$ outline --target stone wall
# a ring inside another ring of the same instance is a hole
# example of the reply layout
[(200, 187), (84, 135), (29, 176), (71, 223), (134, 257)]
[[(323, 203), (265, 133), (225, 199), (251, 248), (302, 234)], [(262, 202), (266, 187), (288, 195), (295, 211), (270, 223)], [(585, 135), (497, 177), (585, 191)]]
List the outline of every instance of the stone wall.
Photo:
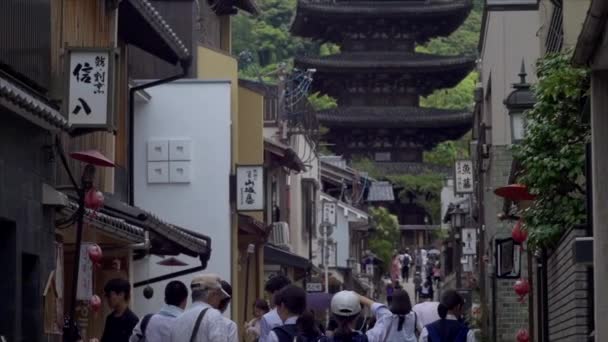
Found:
[[(503, 212), (504, 202), (502, 198), (495, 195), (494, 190), (498, 187), (507, 185), (512, 163), (512, 154), (508, 147), (504, 146), (492, 146), (489, 162), (483, 175), (484, 179), (483, 195), (485, 228), (485, 245), (489, 262), (486, 274), (486, 287), (485, 292), (487, 300), (487, 311), (484, 335), (488, 336), (490, 341), (497, 342), (510, 342), (515, 340), (515, 335), (519, 329), (528, 327), (528, 307), (527, 302), (521, 304), (513, 288), (516, 279), (495, 279), (494, 240), (510, 237), (513, 222), (498, 220), (497, 215)], [(522, 261), (521, 265), (522, 277), (527, 277), (527, 261), (525, 255), (522, 255)]]
[(49, 157), (49, 151), (45, 148), (52, 140), (49, 134), (17, 116), (0, 106), (0, 259), (3, 263), (3, 275), (0, 280), (0, 334), (6, 337), (7, 341), (42, 341), (42, 295), (47, 278), (54, 267), (54, 231), (52, 209), (42, 207), (42, 182), (51, 183), (54, 166)]
[(594, 318), (590, 315), (590, 306), (593, 299), (588, 297), (588, 275), (586, 266), (574, 263), (574, 259), (572, 246), (576, 237), (587, 235), (583, 229), (575, 229), (568, 232), (561, 240), (558, 246), (550, 255), (547, 263), (548, 299), (549, 336), (551, 342), (571, 342), (586, 341), (589, 334), (589, 320)]

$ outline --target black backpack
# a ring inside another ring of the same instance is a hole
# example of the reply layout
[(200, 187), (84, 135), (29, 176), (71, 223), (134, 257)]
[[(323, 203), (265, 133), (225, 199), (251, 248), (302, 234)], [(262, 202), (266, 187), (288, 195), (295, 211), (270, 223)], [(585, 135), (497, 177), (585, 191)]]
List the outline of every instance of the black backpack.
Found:
[(282, 326), (276, 327), (272, 330), (277, 336), (279, 342), (319, 342), (326, 338), (321, 335), (309, 336), (300, 334), (297, 330), (296, 324), (288, 324)]
[(148, 314), (143, 317), (143, 318), (140, 325), (140, 329), (141, 333), (136, 335), (138, 337), (140, 342), (146, 341), (146, 331), (148, 324), (150, 320), (155, 314)]

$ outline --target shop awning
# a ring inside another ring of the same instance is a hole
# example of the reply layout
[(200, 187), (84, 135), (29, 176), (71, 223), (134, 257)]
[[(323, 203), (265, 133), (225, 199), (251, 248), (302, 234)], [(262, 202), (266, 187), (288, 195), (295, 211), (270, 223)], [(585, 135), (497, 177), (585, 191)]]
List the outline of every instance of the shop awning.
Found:
[[(194, 257), (198, 257), (203, 265), (207, 265), (211, 252), (211, 241), (209, 237), (163, 221), (153, 214), (136, 207), (130, 206), (113, 198), (107, 193), (103, 209), (95, 212), (86, 208), (85, 222), (108, 235), (129, 243), (145, 243), (145, 231), (149, 231), (150, 247), (150, 253), (157, 255), (173, 255), (184, 254)], [(78, 204), (72, 197), (67, 206), (63, 207), (60, 212), (66, 217), (74, 216), (78, 208)]]
[(268, 244), (264, 245), (264, 264), (274, 264), (283, 266), (292, 267), (304, 270), (310, 269), (311, 265), (310, 261), (306, 258), (290, 252)]
[(31, 93), (26, 91), (10, 79), (0, 77), (0, 106), (5, 107), (11, 111), (23, 116), (26, 119), (43, 128), (51, 130), (62, 130), (67, 131), (69, 127), (68, 121), (60, 112), (45, 101), (32, 95)]
[(305, 165), (295, 151), (289, 146), (273, 140), (272, 139), (264, 138), (264, 150), (270, 152), (274, 157), (278, 159), (279, 163), (297, 172), (305, 171)]
[(120, 2), (118, 27), (120, 36), (129, 44), (135, 45), (143, 50), (168, 62), (174, 65), (181, 61), (190, 60), (190, 52), (186, 46), (148, 0), (124, 0)]
[(260, 221), (250, 216), (243, 214), (238, 214), (238, 226), (239, 232), (257, 238), (255, 239), (261, 241), (265, 241), (269, 233), (270, 233), (271, 227)]

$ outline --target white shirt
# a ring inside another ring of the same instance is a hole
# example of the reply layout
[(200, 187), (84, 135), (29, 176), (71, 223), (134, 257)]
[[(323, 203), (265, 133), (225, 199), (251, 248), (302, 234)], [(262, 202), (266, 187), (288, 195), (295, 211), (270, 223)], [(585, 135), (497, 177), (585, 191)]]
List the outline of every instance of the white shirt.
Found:
[[(279, 342), (278, 336), (277, 336), (275, 332), (271, 330), (268, 336), (267, 341), (268, 342)], [(289, 317), (286, 321), (280, 325), (279, 326), (292, 324), (296, 324), (298, 317), (299, 316), (292, 316), (294, 317)]]
[[(169, 340), (171, 328), (176, 318), (180, 316), (184, 311), (179, 307), (171, 305), (165, 305), (159, 312), (150, 318), (146, 327), (145, 336), (145, 342), (163, 342)], [(141, 330), (142, 319), (135, 327), (130, 338), (130, 342), (138, 342), (143, 339), (143, 334)]]
[[(426, 326), (422, 331), (421, 336), (420, 334), (419, 342), (428, 342), (428, 332)], [(467, 335), (467, 337), (466, 342), (476, 342), (475, 335), (474, 337), (474, 333), (470, 328)], [(446, 317), (447, 320), (457, 320), (457, 319), (454, 315), (448, 314)]]
[(209, 304), (200, 302), (196, 302), (179, 317), (175, 320), (171, 330), (170, 342), (189, 342), (197, 319), (202, 310), (209, 308), (201, 322), (195, 341), (204, 342), (238, 342), (238, 336), (230, 331), (230, 324), (227, 324), (226, 319), (218, 310), (211, 308)]
[(439, 302), (423, 302), (415, 305), (412, 309), (417, 315), (420, 322), (423, 327), (436, 321), (440, 319), (437, 308), (438, 308)]
[(284, 324), (277, 311), (276, 308), (267, 313), (261, 318), (260, 325), (260, 335), (259, 342), (268, 342), (268, 337), (272, 329), (276, 327), (284, 325)]
[(374, 303), (371, 308), (375, 315), (376, 319), (376, 323), (373, 328), (366, 332), (369, 342), (415, 342), (417, 341), (415, 333), (416, 330), (421, 331), (423, 327), (420, 322), (416, 317), (415, 313), (411, 312), (405, 316), (405, 320), (401, 331), (398, 331), (398, 326), (399, 316), (392, 313), (385, 305), (378, 303)]

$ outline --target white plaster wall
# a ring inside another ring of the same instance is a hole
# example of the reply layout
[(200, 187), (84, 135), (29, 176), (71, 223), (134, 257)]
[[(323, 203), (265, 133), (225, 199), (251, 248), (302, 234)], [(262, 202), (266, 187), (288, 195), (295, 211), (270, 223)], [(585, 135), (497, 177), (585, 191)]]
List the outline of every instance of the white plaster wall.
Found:
[[(225, 81), (183, 80), (147, 89), (151, 97), (150, 102), (137, 104), (135, 114), (135, 152), (134, 156), (135, 174), (135, 204), (158, 215), (163, 220), (206, 235), (212, 238), (212, 253), (206, 272), (216, 272), (225, 279), (231, 279), (231, 264), (230, 248), (231, 236), (229, 194), (230, 152), (231, 145), (230, 134), (230, 83)], [(191, 182), (187, 184), (147, 184), (147, 143), (149, 139), (170, 139), (183, 138), (191, 139)], [(200, 265), (200, 260), (183, 255), (176, 257), (188, 263), (186, 267), (175, 267), (161, 266), (156, 264), (161, 258), (152, 256), (148, 260), (136, 261), (134, 267), (134, 282)], [(134, 310), (141, 317), (146, 313), (158, 311), (163, 302), (165, 282), (153, 284), (154, 296), (150, 301), (143, 298), (142, 287), (134, 290)], [(177, 278), (188, 286), (194, 274)]]
[[(320, 181), (319, 161), (314, 152), (314, 147), (306, 141), (303, 135), (295, 135), (291, 137), (290, 145), (300, 158), (306, 164), (306, 172), (296, 173), (290, 174), (290, 182), (289, 186), (290, 196), (290, 233), (292, 248), (292, 252), (304, 257), (308, 258), (309, 252), (309, 239), (302, 231), (302, 179), (307, 178), (311, 178)], [(315, 242), (313, 240), (313, 249)], [(319, 203), (317, 195), (317, 203)]]
[(484, 96), (488, 96), (489, 91), (491, 98), (491, 107), (487, 116), (487, 124), (491, 125), (491, 145), (507, 145), (511, 144), (510, 131), (510, 123), (508, 114), (503, 102), (507, 95), (513, 90), (512, 84), (519, 81), (518, 75), (523, 57), (528, 75), (527, 79), (528, 83), (536, 83), (536, 76), (535, 64), (540, 55), (540, 46), (538, 35), (541, 26), (538, 11), (490, 11), (488, 15), (481, 56), (481, 78), (484, 90)]

